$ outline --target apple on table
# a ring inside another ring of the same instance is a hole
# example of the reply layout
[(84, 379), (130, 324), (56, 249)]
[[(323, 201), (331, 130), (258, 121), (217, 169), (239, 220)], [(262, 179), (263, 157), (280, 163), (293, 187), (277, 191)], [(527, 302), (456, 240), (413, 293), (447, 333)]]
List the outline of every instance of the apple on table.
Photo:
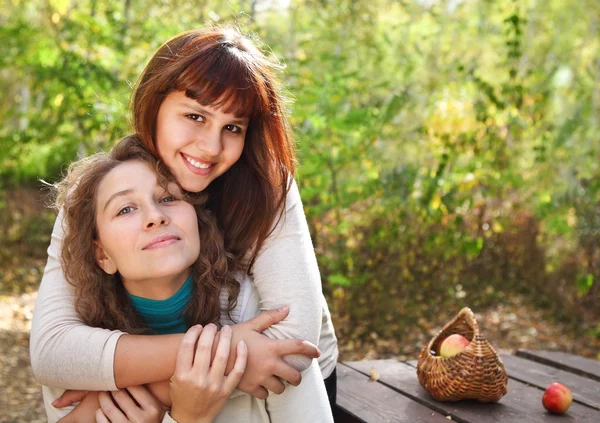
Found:
[(542, 403), (545, 408), (552, 413), (558, 414), (562, 414), (566, 412), (572, 403), (572, 394), (568, 387), (561, 383), (554, 382), (547, 388), (542, 398)]

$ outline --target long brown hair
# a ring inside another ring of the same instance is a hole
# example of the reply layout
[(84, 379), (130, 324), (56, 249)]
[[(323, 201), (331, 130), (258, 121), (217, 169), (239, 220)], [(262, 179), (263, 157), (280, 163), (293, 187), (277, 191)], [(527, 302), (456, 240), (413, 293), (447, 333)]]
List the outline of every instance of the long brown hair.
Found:
[(227, 250), (233, 253), (236, 260), (247, 264), (246, 271), (250, 270), (260, 248), (285, 209), (285, 201), (296, 166), (295, 149), (286, 113), (285, 104), (272, 70), (277, 64), (270, 61), (249, 39), (233, 28), (210, 28), (185, 32), (164, 43), (153, 56), (140, 77), (132, 97), (132, 116), (134, 129), (150, 152), (159, 158), (156, 146), (156, 124), (159, 109), (167, 94), (181, 90), (188, 97), (206, 105), (222, 107), (225, 113), (231, 113), (239, 117), (249, 117), (249, 123), (245, 144), (241, 157), (228, 171), (211, 183), (206, 190), (209, 194), (208, 207), (212, 210), (223, 233)]
[[(54, 186), (55, 205), (63, 214), (64, 239), (62, 244), (61, 257), (65, 277), (75, 288), (75, 307), (84, 322), (90, 326), (121, 330), (131, 333), (143, 333), (149, 331), (135, 311), (118, 275), (107, 275), (95, 261), (94, 241), (97, 237), (96, 212), (96, 203), (98, 187), (105, 176), (120, 164), (130, 160), (137, 160), (147, 163), (157, 172), (159, 183), (166, 189), (168, 182), (175, 182), (167, 168), (146, 149), (137, 136), (128, 136), (118, 142), (109, 153), (98, 153), (71, 164), (65, 178)], [(184, 313), (187, 324), (218, 323), (220, 315), (220, 296), (221, 288), (229, 289), (229, 312), (234, 308), (240, 285), (233, 277), (234, 270), (229, 265), (232, 261), (225, 251), (222, 235), (211, 212), (203, 208), (206, 195), (190, 195), (185, 199), (196, 205), (199, 226), (201, 253), (192, 267), (194, 286), (192, 298)]]

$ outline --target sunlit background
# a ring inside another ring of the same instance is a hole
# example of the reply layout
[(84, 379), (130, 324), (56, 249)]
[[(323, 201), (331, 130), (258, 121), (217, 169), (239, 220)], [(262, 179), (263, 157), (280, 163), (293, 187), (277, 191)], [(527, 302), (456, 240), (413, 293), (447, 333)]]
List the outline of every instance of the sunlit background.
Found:
[(149, 57), (165, 40), (179, 32), (209, 24), (233, 24), (264, 42), (263, 48), (283, 65), (280, 75), (290, 106), (300, 161), (298, 180), (344, 360), (383, 357), (414, 358), (430, 337), (464, 305), (476, 311), (484, 334), (498, 350), (525, 347), (565, 350), (600, 359), (600, 20), (600, 3), (596, 0), (416, 0), (288, 0), (276, 1), (4, 0), (0, 9), (0, 215), (0, 384), (9, 388), (0, 398), (0, 409), (10, 411), (0, 422), (43, 420), (39, 390), (31, 376), (27, 357), (29, 322), (55, 214), (44, 207), (44, 194), (38, 179), (55, 180), (70, 160), (106, 148), (129, 131), (127, 107), (131, 88)]

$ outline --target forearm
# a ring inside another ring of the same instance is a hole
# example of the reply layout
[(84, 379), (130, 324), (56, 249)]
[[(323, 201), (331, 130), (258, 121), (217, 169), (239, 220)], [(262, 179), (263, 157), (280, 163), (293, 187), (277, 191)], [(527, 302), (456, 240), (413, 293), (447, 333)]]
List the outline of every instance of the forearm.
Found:
[(123, 335), (117, 343), (114, 360), (114, 376), (117, 387), (122, 388), (169, 380), (174, 371), (179, 347), (184, 334), (174, 334), (172, 335)]
[[(61, 366), (66, 367), (69, 362), (79, 369), (89, 368), (77, 377), (77, 381), (64, 377), (60, 380), (60, 372), (53, 372), (49, 363), (59, 361), (59, 357), (42, 361), (42, 366), (37, 367), (41, 372), (36, 374), (42, 383), (67, 389), (102, 390), (112, 390), (164, 381), (168, 381), (174, 372), (177, 354), (183, 334), (163, 335), (136, 335), (122, 334), (116, 342), (116, 348), (110, 348), (110, 355), (114, 360), (114, 365), (108, 367), (114, 371), (114, 375), (110, 379), (114, 379), (114, 385), (95, 381), (93, 376), (98, 372), (96, 364), (99, 360), (89, 355), (89, 343), (72, 343), (74, 347), (80, 345), (80, 357), (75, 351), (63, 351), (68, 357)], [(90, 330), (104, 331), (100, 329), (96, 329), (81, 325), (82, 333), (78, 335), (74, 333), (69, 336), (73, 339), (85, 337), (85, 331)], [(45, 348), (50, 351), (61, 351), (58, 345), (50, 345)], [(231, 359), (235, 361), (235, 350), (232, 348)], [(74, 370), (67, 374), (76, 374)]]
[[(169, 383), (168, 383), (174, 372), (178, 351), (184, 334), (162, 335), (126, 335), (121, 336), (117, 344), (114, 364), (116, 385), (120, 389), (133, 386), (146, 385), (154, 395), (158, 399), (165, 405), (170, 406)], [(229, 361), (231, 365), (227, 370), (232, 369), (237, 356), (236, 345), (231, 345)], [(220, 335), (218, 333), (212, 350), (214, 356)]]

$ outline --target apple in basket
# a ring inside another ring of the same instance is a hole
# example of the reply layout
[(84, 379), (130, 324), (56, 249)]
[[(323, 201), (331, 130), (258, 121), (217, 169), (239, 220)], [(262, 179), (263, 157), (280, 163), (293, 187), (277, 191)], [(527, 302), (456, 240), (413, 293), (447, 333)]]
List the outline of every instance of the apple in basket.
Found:
[(552, 413), (561, 414), (566, 413), (572, 402), (572, 394), (568, 387), (558, 382), (554, 382), (547, 388), (542, 398), (542, 403), (545, 408)]
[(444, 339), (441, 343), (439, 349), (439, 355), (446, 358), (451, 357), (457, 354), (463, 350), (470, 342), (467, 338), (459, 334), (452, 334)]

